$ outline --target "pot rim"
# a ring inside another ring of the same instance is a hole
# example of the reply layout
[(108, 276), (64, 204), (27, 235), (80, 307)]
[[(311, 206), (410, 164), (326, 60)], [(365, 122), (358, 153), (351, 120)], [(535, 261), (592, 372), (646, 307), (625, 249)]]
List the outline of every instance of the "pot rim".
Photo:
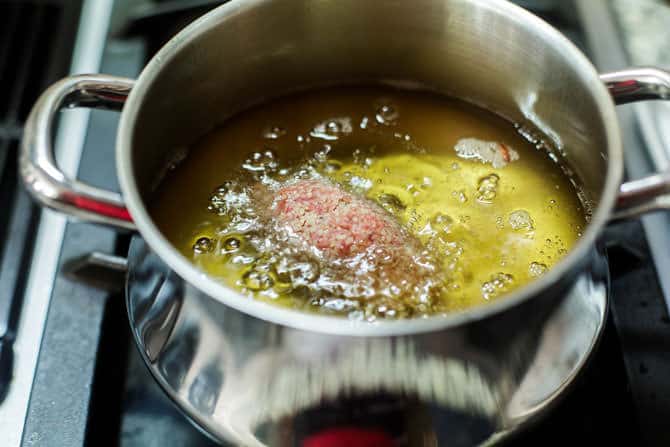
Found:
[(193, 22), (166, 43), (142, 71), (124, 106), (117, 135), (116, 152), (116, 167), (122, 193), (127, 207), (140, 233), (152, 250), (183, 279), (207, 295), (225, 305), (265, 321), (306, 331), (351, 336), (381, 336), (414, 334), (442, 330), (482, 320), (516, 306), (555, 286), (562, 277), (589, 255), (614, 209), (623, 174), (623, 157), (620, 133), (614, 103), (606, 87), (600, 80), (597, 70), (577, 47), (558, 31), (535, 15), (505, 0), (463, 0), (500, 11), (520, 22), (530, 23), (561, 51), (569, 55), (578, 70), (592, 79), (593, 94), (603, 119), (608, 144), (606, 180), (600, 200), (582, 236), (566, 256), (540, 278), (510, 293), (502, 299), (466, 310), (440, 315), (413, 319), (369, 322), (365, 321), (352, 321), (342, 317), (318, 315), (282, 307), (250, 298), (215, 280), (199, 269), (176, 250), (155, 225), (141, 199), (133, 173), (132, 152), (132, 131), (144, 97), (152, 82), (185, 46), (212, 27), (241, 12), (273, 0), (239, 0), (223, 4)]

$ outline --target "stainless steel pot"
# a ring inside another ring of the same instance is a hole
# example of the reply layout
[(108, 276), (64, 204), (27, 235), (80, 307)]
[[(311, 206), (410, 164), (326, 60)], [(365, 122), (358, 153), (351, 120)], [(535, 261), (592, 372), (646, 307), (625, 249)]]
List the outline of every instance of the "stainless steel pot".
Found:
[[(41, 203), (79, 218), (139, 232), (128, 253), (127, 300), (130, 320), (137, 343), (150, 369), (190, 418), (214, 437), (248, 445), (291, 445), (302, 442), (297, 428), (310, 408), (353, 404), (364, 413), (401, 401), (411, 407), (409, 430), (427, 445), (449, 441), (452, 446), (479, 442), (500, 427), (513, 427), (526, 420), (529, 414), (509, 407), (529, 370), (555, 309), (576, 293), (588, 300), (606, 293), (607, 271), (599, 236), (609, 221), (669, 207), (670, 174), (664, 173), (622, 184), (622, 149), (612, 95), (617, 103), (670, 97), (670, 74), (653, 67), (600, 75), (575, 46), (546, 23), (512, 4), (499, 0), (338, 0), (234, 0), (200, 18), (167, 43), (135, 81), (103, 75), (74, 76), (55, 83), (37, 101), (26, 125), (19, 168), (27, 188)], [(153, 191), (169, 165), (183, 155), (186, 146), (231, 115), (251, 105), (292, 90), (329, 82), (383, 81), (428, 88), (478, 103), (546, 136), (573, 169), (594, 209), (592, 219), (575, 248), (542, 278), (490, 305), (443, 317), (388, 322), (366, 323), (300, 313), (249, 299), (207, 277), (176, 251), (157, 229), (146, 210)], [(117, 139), (117, 170), (123, 195), (91, 187), (61, 173), (54, 160), (51, 127), (59, 109), (72, 106), (123, 108)]]

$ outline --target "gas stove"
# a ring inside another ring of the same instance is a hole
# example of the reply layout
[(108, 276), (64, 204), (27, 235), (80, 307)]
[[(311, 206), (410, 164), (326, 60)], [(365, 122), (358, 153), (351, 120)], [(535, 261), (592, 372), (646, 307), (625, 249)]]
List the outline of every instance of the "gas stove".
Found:
[[(16, 175), (16, 150), (27, 111), (41, 90), (66, 73), (99, 72), (135, 78), (151, 55), (186, 23), (222, 2), (209, 0), (132, 1), (128, 0), (28, 1), (1, 3), (0, 71), (5, 87), (0, 107), (0, 189), (7, 211), (0, 218), (0, 410), (0, 439), (3, 446), (36, 445), (199, 446), (216, 445), (182, 416), (150, 376), (132, 343), (125, 313), (122, 275), (113, 268), (127, 250), (130, 237), (87, 224), (72, 222), (48, 211), (38, 211), (21, 190)], [(635, 445), (669, 445), (670, 433), (664, 420), (670, 413), (670, 325), (665, 274), (670, 269), (669, 216), (660, 214), (609, 227), (604, 237), (608, 250), (612, 279), (609, 317), (599, 347), (576, 382), (543, 420), (509, 439), (511, 445), (564, 445), (572, 442)], [(633, 40), (626, 28), (626, 0), (520, 0), (516, 1), (548, 21), (575, 42), (604, 71), (640, 62), (626, 54), (627, 43)], [(114, 144), (118, 115), (113, 112), (76, 110), (64, 112), (58, 127), (58, 159), (67, 171), (98, 186), (118, 190), (114, 173)], [(621, 108), (621, 125), (625, 140), (628, 173), (632, 178), (666, 166), (658, 155), (659, 127), (650, 124), (656, 106), (645, 105)], [(650, 0), (650, 7), (662, 8)]]

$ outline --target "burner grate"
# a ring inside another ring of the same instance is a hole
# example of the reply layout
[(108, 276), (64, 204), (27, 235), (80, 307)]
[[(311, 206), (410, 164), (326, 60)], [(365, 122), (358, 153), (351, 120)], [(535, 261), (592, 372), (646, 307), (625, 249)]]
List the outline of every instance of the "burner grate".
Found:
[(70, 15), (78, 10), (74, 2), (60, 1), (61, 2), (15, 1), (0, 2), (0, 84), (2, 88), (0, 92), (0, 176), (5, 172), (9, 153), (13, 142), (19, 141), (22, 133), (22, 125), (39, 93), (51, 82), (66, 73), (73, 37), (74, 27), (63, 26), (66, 13)]
[(13, 354), (12, 348), (30, 260), (39, 213), (36, 207), (21, 187), (16, 168), (22, 128), (32, 105), (41, 91), (50, 83), (67, 72), (79, 6), (76, 2), (66, 0), (45, 2), (31, 1), (0, 1), (0, 109), (0, 200), (4, 212), (0, 214), (0, 403), (6, 394), (12, 375)]
[(48, 63), (58, 39), (52, 38), (57, 34), (62, 8), (55, 4), (3, 3), (0, 7), (0, 27), (3, 35), (0, 39), (2, 46), (0, 50), (0, 79), (4, 88), (0, 91), (0, 119), (9, 131), (9, 136), (16, 137), (18, 127), (25, 119), (38, 93), (45, 85)]

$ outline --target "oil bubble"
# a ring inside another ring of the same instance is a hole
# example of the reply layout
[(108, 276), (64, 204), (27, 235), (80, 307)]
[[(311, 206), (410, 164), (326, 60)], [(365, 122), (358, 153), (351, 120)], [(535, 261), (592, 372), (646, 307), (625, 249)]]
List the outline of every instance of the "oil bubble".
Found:
[(538, 277), (542, 275), (548, 271), (548, 268), (546, 264), (537, 262), (536, 263), (535, 261), (530, 263), (529, 268), (529, 275), (532, 277)]
[(274, 150), (268, 148), (263, 151), (259, 151), (252, 153), (242, 165), (243, 168), (249, 171), (256, 172), (273, 172), (278, 168), (277, 156)]
[(452, 191), (452, 197), (456, 200), (461, 203), (465, 203), (468, 199), (465, 193), (465, 190), (461, 189), (462, 190)]
[(406, 209), (406, 205), (399, 197), (394, 194), (388, 193), (382, 193), (377, 196), (377, 200), (380, 205), (386, 210), (391, 213), (394, 214), (404, 211)]
[(250, 212), (250, 202), (249, 197), (245, 191), (232, 182), (227, 182), (218, 187), (210, 197), (207, 208), (210, 212), (220, 216), (223, 216), (232, 211), (242, 214)]
[(274, 263), (274, 276), (272, 277), (274, 281), (273, 290), (277, 293), (281, 295), (293, 292), (295, 289), (294, 285), (286, 269), (281, 267), (286, 267), (287, 263), (287, 258), (283, 258), (279, 262)]
[(351, 119), (350, 117), (335, 117), (337, 118), (332, 118), (325, 121), (321, 122), (314, 126), (310, 132), (310, 136), (330, 141), (336, 140), (343, 135), (350, 134), (353, 130)]
[(349, 184), (354, 190), (363, 191), (363, 192), (369, 190), (373, 185), (373, 181), (368, 178), (356, 175), (352, 175), (349, 180)]
[(232, 182), (226, 182), (218, 187), (211, 196), (209, 201), (208, 210), (213, 213), (219, 215), (223, 215), (227, 213), (230, 196), (233, 192), (233, 186)]
[(229, 237), (223, 241), (222, 248), (223, 253), (227, 254), (237, 252), (241, 247), (242, 243), (240, 239), (236, 237)]
[(290, 278), (292, 284), (297, 286), (310, 284), (317, 280), (319, 276), (319, 268), (317, 264), (313, 262), (306, 261), (304, 262), (296, 262), (289, 265), (288, 270)]
[(211, 252), (214, 248), (215, 240), (211, 239), (208, 237), (201, 237), (196, 240), (193, 246), (193, 251), (197, 254), (202, 254)]
[(236, 183), (232, 181), (226, 181), (214, 190), (214, 194), (221, 196), (233, 192), (236, 188)]
[(508, 222), (512, 228), (517, 231), (531, 231), (535, 229), (534, 222), (528, 211), (524, 210), (515, 210), (509, 214)]
[(495, 298), (508, 291), (510, 287), (514, 281), (514, 277), (510, 274), (500, 272), (492, 276), (490, 280), (482, 284), (481, 290), (484, 298), (488, 300), (494, 298)]
[(283, 136), (287, 133), (286, 129), (280, 126), (272, 125), (264, 129), (262, 134), (264, 139), (276, 140)]
[(392, 263), (394, 259), (393, 253), (388, 248), (382, 247), (377, 247), (373, 252), (369, 258), (370, 265), (377, 265), (375, 264), (383, 265)]
[(411, 195), (417, 197), (421, 192), (422, 191), (413, 184), (410, 184), (406, 186), (406, 191), (411, 194)]
[(271, 274), (269, 265), (260, 263), (258, 263), (253, 265), (250, 269), (245, 272), (242, 278), (245, 287), (252, 291), (262, 291), (268, 289), (274, 285), (274, 280)]
[(388, 126), (395, 125), (399, 117), (398, 111), (392, 105), (388, 104), (383, 104), (378, 107), (375, 114), (375, 118), (376, 122), (382, 125)]
[(275, 281), (273, 287), (272, 287), (275, 292), (280, 295), (285, 295), (290, 293), (294, 291), (295, 290), (292, 284), (279, 281)]
[(332, 173), (338, 171), (342, 168), (343, 164), (342, 162), (335, 160), (327, 160), (324, 164), (324, 171), (328, 173)]
[(451, 232), (454, 221), (451, 217), (445, 214), (439, 213), (431, 218), (430, 223), (431, 228), (439, 235), (448, 234)]
[(322, 162), (322, 163), (327, 161), (328, 157), (332, 150), (332, 146), (329, 144), (324, 144), (321, 150), (316, 152), (315, 151), (314, 157), (317, 161)]
[(326, 124), (326, 128), (329, 133), (331, 133), (336, 134), (341, 132), (342, 128), (341, 124), (337, 121), (330, 121)]
[(481, 203), (492, 204), (497, 194), (497, 190), (500, 177), (494, 173), (493, 173), (481, 178), (478, 183), (477, 187), (476, 200)]
[(370, 167), (373, 163), (373, 156), (377, 147), (374, 145), (363, 149), (359, 148), (355, 149), (352, 154), (354, 162), (358, 165), (366, 168)]

